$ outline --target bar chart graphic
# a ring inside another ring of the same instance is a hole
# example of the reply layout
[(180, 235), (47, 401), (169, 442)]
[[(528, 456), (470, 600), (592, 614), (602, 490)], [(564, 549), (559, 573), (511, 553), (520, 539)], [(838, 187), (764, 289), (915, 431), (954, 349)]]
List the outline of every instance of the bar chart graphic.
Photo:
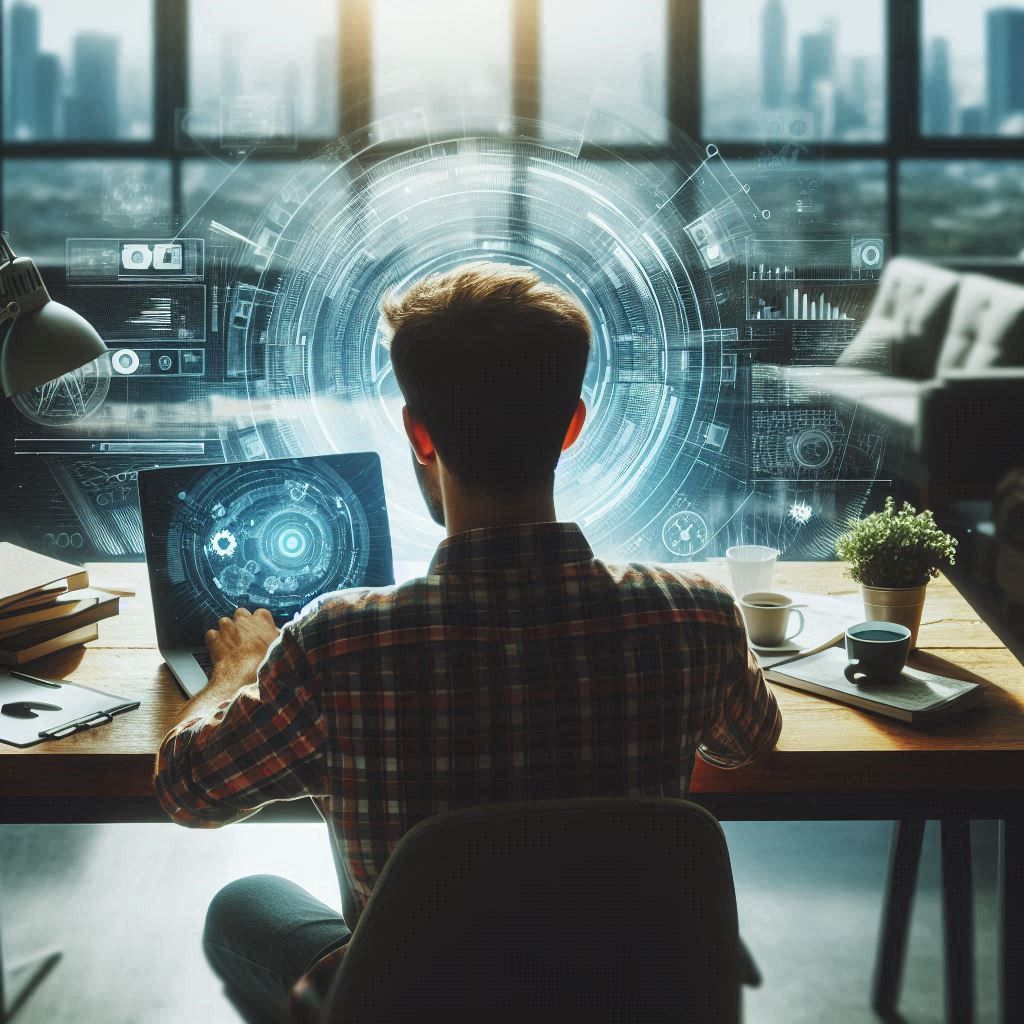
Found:
[[(875, 267), (866, 270), (862, 260), (851, 259), (853, 244), (849, 238), (783, 241), (749, 240), (746, 252), (746, 319), (782, 321), (846, 321), (863, 319), (877, 284)], [(884, 241), (879, 240), (877, 251), (884, 252)]]

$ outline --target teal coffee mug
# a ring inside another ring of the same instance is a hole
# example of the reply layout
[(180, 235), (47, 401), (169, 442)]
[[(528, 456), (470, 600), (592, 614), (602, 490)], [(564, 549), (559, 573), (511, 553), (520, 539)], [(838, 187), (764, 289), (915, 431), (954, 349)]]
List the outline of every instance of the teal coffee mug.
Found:
[(845, 644), (848, 660), (845, 672), (847, 680), (854, 683), (891, 683), (897, 681), (906, 665), (911, 647), (911, 631), (903, 625), (881, 621), (869, 621), (850, 627), (845, 634)]

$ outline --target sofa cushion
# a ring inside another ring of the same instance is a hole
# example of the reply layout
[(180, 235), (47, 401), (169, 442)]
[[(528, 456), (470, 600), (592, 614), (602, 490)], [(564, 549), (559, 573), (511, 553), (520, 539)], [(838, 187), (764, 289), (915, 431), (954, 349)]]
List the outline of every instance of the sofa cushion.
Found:
[(957, 274), (925, 262), (897, 256), (888, 263), (863, 326), (837, 361), (838, 366), (867, 368), (922, 380), (933, 376), (960, 278)]
[(938, 373), (954, 368), (977, 369), (1024, 364), (1024, 287), (980, 275), (963, 275), (938, 362)]

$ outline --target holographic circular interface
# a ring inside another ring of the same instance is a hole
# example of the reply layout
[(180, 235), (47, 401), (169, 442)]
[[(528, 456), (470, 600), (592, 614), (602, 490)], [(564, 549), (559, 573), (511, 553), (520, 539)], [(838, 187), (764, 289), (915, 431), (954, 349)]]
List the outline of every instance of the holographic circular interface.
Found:
[(91, 417), (102, 405), (110, 387), (111, 373), (109, 357), (102, 357), (30, 391), (14, 395), (12, 399), (17, 409), (27, 418), (40, 425), (50, 427), (62, 426)]
[[(202, 210), (211, 228), (207, 251), (231, 252), (223, 288), (228, 380), (244, 383), (252, 424), (224, 440), (236, 457), (286, 458), (328, 452), (376, 451), (381, 455), (396, 559), (427, 560), (443, 534), (429, 518), (415, 480), (378, 305), (385, 292), (471, 261), (490, 260), (527, 267), (576, 296), (589, 313), (595, 335), (583, 390), (589, 413), (580, 440), (562, 456), (555, 480), (559, 518), (579, 522), (600, 557), (677, 560), (751, 541), (782, 544), (820, 529), (827, 519), (844, 518), (851, 506), (831, 482), (843, 472), (828, 439), (805, 432), (794, 448), (787, 410), (766, 421), (779, 440), (752, 441), (751, 346), (741, 334), (746, 252), (751, 239), (771, 226), (771, 217), (713, 144), (702, 149), (663, 122), (645, 137), (633, 121), (628, 132), (657, 157), (639, 160), (601, 146), (628, 117), (589, 101), (586, 116), (571, 125), (520, 123), (498, 135), (478, 135), (466, 128), (474, 119), (434, 117), (420, 105), (339, 141), (299, 167), (249, 224), (231, 225), (211, 200)], [(272, 544), (235, 527), (235, 519), (211, 523), (200, 556), (227, 592), (252, 585), (245, 568), (252, 559), (278, 595), (292, 565), (320, 559), (324, 535), (304, 521), (263, 516), (258, 529), (272, 530)], [(799, 461), (794, 470), (773, 465), (772, 475), (798, 484), (761, 480), (755, 458), (760, 450)], [(797, 502), (808, 502), (814, 514), (798, 521), (788, 511)]]
[(203, 475), (197, 488), (179, 496), (181, 500), (169, 529), (184, 578), (215, 614), (230, 614), (236, 606), (268, 608), (280, 622), (320, 594), (362, 582), (371, 545), (368, 524), (362, 505), (347, 483), (321, 463), (315, 473), (293, 464), (273, 469), (257, 464), (249, 468), (233, 466)]

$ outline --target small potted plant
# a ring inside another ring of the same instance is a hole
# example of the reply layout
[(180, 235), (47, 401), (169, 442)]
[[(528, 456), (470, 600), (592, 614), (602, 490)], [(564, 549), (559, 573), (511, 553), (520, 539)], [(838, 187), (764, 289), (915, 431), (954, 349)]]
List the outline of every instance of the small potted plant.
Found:
[(894, 622), (911, 629), (911, 646), (916, 647), (928, 582), (939, 575), (940, 568), (954, 564), (957, 541), (938, 527), (930, 510), (919, 513), (906, 501), (898, 512), (891, 496), (886, 499), (884, 509), (852, 523), (848, 531), (837, 539), (836, 550), (839, 557), (849, 563), (847, 574), (861, 585), (866, 619)]

